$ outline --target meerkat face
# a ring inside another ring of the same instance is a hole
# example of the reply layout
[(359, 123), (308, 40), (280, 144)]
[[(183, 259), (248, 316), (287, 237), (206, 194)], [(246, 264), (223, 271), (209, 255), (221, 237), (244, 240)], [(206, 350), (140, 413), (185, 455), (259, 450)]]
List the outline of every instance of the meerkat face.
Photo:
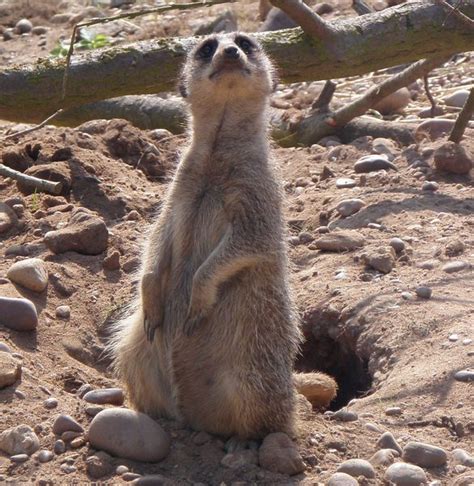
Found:
[(266, 97), (273, 90), (275, 82), (273, 68), (269, 60), (256, 40), (242, 33), (209, 36), (198, 44), (189, 54), (182, 73), (180, 88), (182, 95), (189, 98), (191, 103), (195, 100), (202, 101), (233, 97)]

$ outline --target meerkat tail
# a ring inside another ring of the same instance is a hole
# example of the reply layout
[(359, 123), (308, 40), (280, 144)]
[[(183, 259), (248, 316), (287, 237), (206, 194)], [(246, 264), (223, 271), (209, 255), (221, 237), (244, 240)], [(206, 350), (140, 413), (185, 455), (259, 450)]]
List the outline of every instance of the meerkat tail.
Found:
[(298, 393), (302, 394), (314, 406), (320, 408), (327, 408), (332, 400), (335, 398), (338, 388), (336, 381), (331, 377), (323, 373), (317, 372), (310, 373), (294, 373), (293, 376), (295, 387)]

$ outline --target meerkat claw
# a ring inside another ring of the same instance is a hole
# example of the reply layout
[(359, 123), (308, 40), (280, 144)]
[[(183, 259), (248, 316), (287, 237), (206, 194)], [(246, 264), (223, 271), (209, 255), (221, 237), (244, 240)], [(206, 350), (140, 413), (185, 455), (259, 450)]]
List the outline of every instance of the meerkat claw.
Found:
[(149, 319), (145, 315), (144, 322), (144, 331), (148, 341), (151, 342), (153, 341), (155, 332), (155, 328), (151, 323)]

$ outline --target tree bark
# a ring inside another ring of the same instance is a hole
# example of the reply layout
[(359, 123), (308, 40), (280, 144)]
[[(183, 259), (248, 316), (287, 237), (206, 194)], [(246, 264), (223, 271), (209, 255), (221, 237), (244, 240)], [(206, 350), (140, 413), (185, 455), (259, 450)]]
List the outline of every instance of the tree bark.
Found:
[[(435, 55), (440, 56), (474, 49), (474, 31), (455, 15), (449, 16), (443, 7), (426, 1), (414, 1), (375, 13), (329, 23), (337, 34), (328, 40), (314, 40), (298, 29), (256, 34), (277, 66), (282, 81), (287, 83), (353, 76)], [(129, 45), (103, 49), (74, 56), (70, 67), (66, 97), (61, 103), (61, 89), (66, 60), (41, 59), (34, 65), (16, 67), (0, 70), (0, 119), (25, 122), (40, 122), (60, 108), (66, 109), (109, 98), (127, 95), (155, 93), (174, 89), (186, 51), (196, 40), (192, 38), (174, 38), (140, 42)], [(474, 17), (474, 0), (465, 0), (461, 7), (463, 14)]]

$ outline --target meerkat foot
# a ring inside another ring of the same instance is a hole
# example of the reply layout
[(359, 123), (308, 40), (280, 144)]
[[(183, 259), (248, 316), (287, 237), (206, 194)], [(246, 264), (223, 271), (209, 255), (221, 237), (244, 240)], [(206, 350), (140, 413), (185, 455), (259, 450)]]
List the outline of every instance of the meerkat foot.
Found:
[(231, 453), (247, 449), (252, 450), (257, 450), (259, 447), (259, 442), (254, 440), (242, 439), (236, 436), (229, 438), (224, 445), (224, 448), (227, 453)]

